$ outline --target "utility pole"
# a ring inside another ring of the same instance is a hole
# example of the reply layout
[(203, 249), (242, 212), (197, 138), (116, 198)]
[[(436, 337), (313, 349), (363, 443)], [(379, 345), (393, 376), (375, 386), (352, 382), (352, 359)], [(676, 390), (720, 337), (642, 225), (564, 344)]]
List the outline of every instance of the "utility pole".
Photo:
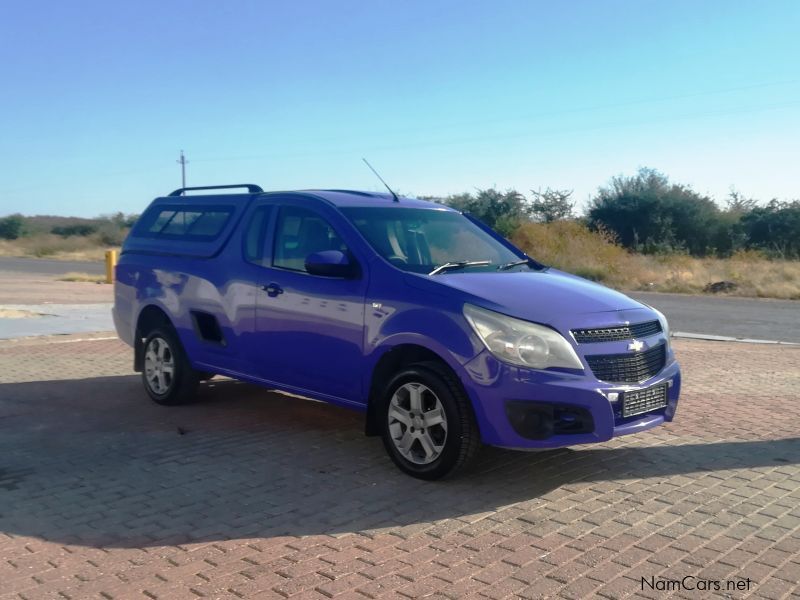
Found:
[(189, 161), (186, 160), (184, 154), (183, 149), (180, 152), (180, 158), (176, 162), (181, 165), (182, 188), (186, 188), (186, 173), (185, 168)]

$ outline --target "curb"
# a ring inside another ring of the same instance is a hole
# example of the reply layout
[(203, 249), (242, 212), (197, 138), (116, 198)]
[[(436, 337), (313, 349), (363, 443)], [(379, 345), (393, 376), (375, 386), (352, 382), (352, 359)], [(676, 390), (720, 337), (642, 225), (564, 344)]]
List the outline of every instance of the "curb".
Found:
[(681, 332), (671, 332), (670, 337), (677, 338), (703, 340), (713, 341), (746, 343), (759, 344), (781, 345), (796, 346), (800, 346), (800, 343), (774, 340), (767, 340), (744, 338), (697, 333)]

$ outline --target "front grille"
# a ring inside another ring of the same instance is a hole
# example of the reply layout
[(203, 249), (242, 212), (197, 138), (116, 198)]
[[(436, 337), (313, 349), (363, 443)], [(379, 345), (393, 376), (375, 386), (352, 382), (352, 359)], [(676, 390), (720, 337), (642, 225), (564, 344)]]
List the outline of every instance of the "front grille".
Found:
[(661, 332), (663, 328), (658, 320), (634, 324), (612, 327), (581, 329), (572, 330), (572, 333), (577, 343), (588, 343), (617, 341), (630, 339), (647, 337)]
[(667, 405), (667, 385), (663, 384), (641, 390), (637, 390), (623, 393), (622, 406), (622, 417), (625, 418), (645, 413), (663, 408)]
[(636, 353), (604, 355), (589, 355), (585, 356), (588, 364), (595, 376), (602, 381), (615, 382), (637, 383), (646, 380), (660, 372), (665, 365), (666, 357), (666, 345), (662, 343), (645, 351)]

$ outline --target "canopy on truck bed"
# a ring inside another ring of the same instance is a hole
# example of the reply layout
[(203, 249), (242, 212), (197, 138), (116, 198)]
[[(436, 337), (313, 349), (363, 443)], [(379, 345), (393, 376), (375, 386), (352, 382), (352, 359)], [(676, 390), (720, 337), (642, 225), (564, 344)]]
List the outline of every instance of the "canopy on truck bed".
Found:
[(206, 258), (214, 256), (222, 249), (248, 205), (251, 194), (230, 194), (224, 195), (189, 196), (185, 197), (170, 196), (158, 198), (152, 202), (138, 220), (126, 240), (122, 249), (123, 253), (133, 252), (153, 254), (176, 255)]

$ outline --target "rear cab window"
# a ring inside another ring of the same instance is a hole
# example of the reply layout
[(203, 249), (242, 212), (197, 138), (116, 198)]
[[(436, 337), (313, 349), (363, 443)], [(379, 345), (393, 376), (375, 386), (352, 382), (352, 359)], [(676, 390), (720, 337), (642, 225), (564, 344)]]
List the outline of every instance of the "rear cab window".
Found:
[(208, 207), (203, 206), (167, 207), (162, 206), (148, 211), (143, 215), (132, 233), (134, 237), (166, 238), (202, 241), (212, 240), (221, 233), (233, 213), (233, 207), (220, 206)]
[(172, 198), (158, 198), (146, 209), (133, 228), (123, 246), (123, 254), (127, 252), (142, 252), (150, 254), (175, 255), (202, 258), (207, 258), (215, 255), (220, 251), (229, 237), (247, 205), (239, 197), (218, 195), (214, 197), (193, 196), (179, 202)]

